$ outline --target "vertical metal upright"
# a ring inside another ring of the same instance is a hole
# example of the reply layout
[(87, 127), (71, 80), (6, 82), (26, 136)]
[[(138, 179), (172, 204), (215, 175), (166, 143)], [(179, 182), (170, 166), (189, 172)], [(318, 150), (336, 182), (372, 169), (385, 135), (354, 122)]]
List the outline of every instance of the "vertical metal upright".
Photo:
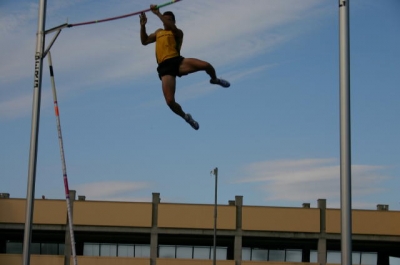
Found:
[(339, 16), (340, 68), (340, 172), (341, 204), (341, 265), (352, 265), (352, 220), (351, 197), (351, 147), (350, 94), (350, 75), (349, 22), (349, 8), (350, 0), (339, 0)]
[(213, 244), (213, 265), (216, 265), (216, 242), (217, 224), (217, 194), (218, 176), (218, 168), (216, 168), (211, 172), (214, 174), (215, 178), (215, 192), (214, 211), (214, 227)]
[(47, 0), (39, 0), (39, 12), (35, 60), (33, 96), (32, 115), (31, 128), (30, 149), (29, 158), (28, 179), (27, 192), (25, 224), (23, 248), (23, 265), (30, 265), (30, 252), (32, 228), (33, 212), (34, 205), (35, 187), (36, 170), (39, 127), (40, 112), (41, 94), (43, 59), (45, 40), (45, 21)]

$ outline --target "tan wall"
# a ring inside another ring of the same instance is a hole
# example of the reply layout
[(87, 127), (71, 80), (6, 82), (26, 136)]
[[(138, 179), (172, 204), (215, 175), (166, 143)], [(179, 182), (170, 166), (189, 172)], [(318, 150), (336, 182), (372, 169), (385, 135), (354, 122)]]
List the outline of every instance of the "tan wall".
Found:
[(264, 265), (262, 264), (269, 265), (319, 265), (319, 263), (310, 263), (292, 262), (282, 262), (264, 261), (242, 261), (241, 265)]
[(0, 199), (0, 223), (25, 223), (25, 200), (21, 199)]
[[(150, 265), (150, 258), (135, 258), (113, 257), (97, 257), (77, 256), (77, 263), (80, 265)], [(64, 256), (56, 255), (31, 255), (30, 262), (31, 265), (64, 265)], [(23, 254), (0, 254), (0, 265), (22, 265)], [(71, 257), (70, 265), (73, 265), (73, 260)]]
[(320, 209), (287, 208), (252, 206), (243, 206), (242, 213), (243, 213), (242, 220), (242, 229), (245, 230), (269, 231), (308, 232), (320, 232)]
[[(382, 235), (400, 235), (400, 226), (398, 225), (400, 222), (400, 212), (388, 211), (376, 211), (356, 210), (352, 210), (352, 233), (355, 234)], [(327, 233), (340, 233), (341, 228), (340, 225), (340, 219), (341, 215), (339, 209), (331, 209), (326, 211), (326, 227)]]
[[(66, 202), (62, 200), (35, 200), (34, 207), (33, 224), (66, 224), (67, 217)], [(0, 199), (0, 223), (25, 223), (26, 205), (26, 199)]]
[(74, 201), (74, 212), (73, 216), (75, 225), (88, 225), (111, 226), (121, 226), (144, 227), (151, 227), (152, 213), (152, 204), (150, 203), (115, 202), (93, 201)]
[(33, 223), (36, 224), (67, 224), (67, 205), (65, 200), (35, 200), (34, 208), (34, 212)]
[[(77, 256), (77, 261), (79, 265), (150, 265), (150, 259), (146, 258), (135, 258), (113, 257), (99, 257)], [(213, 260), (180, 259), (175, 259), (159, 258), (157, 261), (157, 265), (213, 265)], [(64, 256), (36, 255), (32, 255), (30, 265), (64, 265)], [(22, 264), (22, 255), (14, 254), (0, 254), (0, 264), (13, 265), (18, 265)], [(264, 264), (269, 265), (317, 265), (317, 263), (303, 263), (281, 262), (242, 261), (242, 265), (260, 265)], [(235, 265), (235, 260), (217, 260), (217, 265)], [(73, 265), (73, 261), (71, 258), (70, 264)]]
[(0, 264), (13, 265), (21, 265), (22, 263), (22, 255), (14, 254), (0, 254)]
[[(158, 205), (158, 227), (171, 228), (186, 228), (209, 229), (213, 229), (214, 225), (214, 205), (172, 204), (163, 203)], [(217, 229), (236, 229), (236, 206), (218, 206), (217, 209), (218, 213), (217, 224)]]
[[(64, 265), (64, 256), (50, 255), (31, 255), (30, 262), (31, 265)], [(0, 254), (0, 264), (9, 265), (21, 265), (22, 263), (23, 258), (22, 254)]]
[(33, 265), (64, 265), (64, 256), (54, 255), (31, 255), (30, 264)]
[[(113, 257), (99, 257), (77, 256), (77, 263), (80, 265), (150, 265), (150, 258), (135, 258)], [(172, 259), (160, 258), (156, 261), (158, 265), (213, 265), (213, 260), (180, 259)], [(36, 255), (32, 255), (30, 261), (30, 265), (64, 265), (64, 256)], [(0, 264), (11, 265), (18, 265), (22, 264), (22, 254), (0, 254)], [(242, 261), (242, 265), (307, 265), (317, 265), (317, 263), (272, 262), (263, 261)], [(235, 260), (217, 260), (217, 265), (235, 265)], [(73, 265), (73, 261), (71, 258), (70, 265)]]
[[(74, 201), (74, 224), (81, 225), (151, 227), (152, 213), (152, 203), (89, 201)], [(303, 232), (319, 232), (320, 228), (319, 217), (319, 209), (290, 208), (251, 206), (243, 206), (243, 230), (260, 231)], [(213, 229), (214, 221), (214, 205), (177, 204), (159, 203), (158, 227), (173, 228)], [(400, 211), (353, 210), (353, 234), (379, 235), (400, 235)], [(34, 224), (66, 224), (67, 216), (66, 204), (65, 200), (49, 200), (36, 199), (34, 207)], [(0, 223), (16, 223), (23, 224), (25, 220), (25, 199), (0, 199)], [(236, 226), (236, 206), (218, 205), (218, 229), (227, 229), (234, 230)], [(340, 209), (326, 209), (326, 233), (340, 233)]]
[[(158, 258), (156, 262), (157, 264), (158, 265), (211, 265), (213, 264), (213, 260), (192, 259), (186, 259)], [(217, 260), (217, 265), (235, 265), (235, 261), (233, 260)]]
[[(150, 259), (148, 258), (138, 258), (116, 257), (93, 257), (81, 256), (77, 256), (77, 263), (80, 265), (150, 265)], [(73, 265), (73, 260), (71, 259), (70, 265)]]

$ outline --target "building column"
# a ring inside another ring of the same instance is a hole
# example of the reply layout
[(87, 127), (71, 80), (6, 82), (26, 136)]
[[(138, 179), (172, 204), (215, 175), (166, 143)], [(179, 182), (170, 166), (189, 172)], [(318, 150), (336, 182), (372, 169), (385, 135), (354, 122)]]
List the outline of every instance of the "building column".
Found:
[(326, 265), (327, 254), (327, 250), (326, 229), (326, 199), (318, 199), (318, 207), (320, 210), (320, 235), (318, 241), (318, 255), (317, 259), (318, 263), (322, 265)]
[(236, 230), (234, 244), (234, 255), (235, 265), (241, 265), (242, 257), (242, 212), (243, 200), (243, 196), (235, 196), (236, 216)]
[(156, 265), (157, 258), (158, 242), (158, 205), (160, 202), (160, 193), (153, 193), (152, 202), (152, 223), (150, 239), (150, 265)]
[[(71, 240), (70, 231), (69, 227), (68, 216), (67, 216), (65, 232), (65, 236), (64, 255), (64, 265), (70, 265), (70, 261), (72, 253)], [(69, 190), (70, 203), (71, 211), (71, 220), (73, 220), (73, 207), (75, 199), (76, 193), (76, 191), (74, 190)]]

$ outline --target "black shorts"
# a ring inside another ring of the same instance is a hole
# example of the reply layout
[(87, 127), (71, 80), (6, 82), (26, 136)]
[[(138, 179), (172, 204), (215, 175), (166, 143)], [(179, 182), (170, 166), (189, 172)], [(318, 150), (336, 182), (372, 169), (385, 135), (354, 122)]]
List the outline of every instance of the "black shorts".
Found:
[(179, 74), (179, 68), (184, 58), (185, 57), (180, 56), (176, 56), (178, 57), (175, 57), (167, 59), (159, 64), (157, 68), (157, 71), (160, 79), (160, 81), (162, 76), (167, 75), (176, 76), (180, 77), (183, 76)]

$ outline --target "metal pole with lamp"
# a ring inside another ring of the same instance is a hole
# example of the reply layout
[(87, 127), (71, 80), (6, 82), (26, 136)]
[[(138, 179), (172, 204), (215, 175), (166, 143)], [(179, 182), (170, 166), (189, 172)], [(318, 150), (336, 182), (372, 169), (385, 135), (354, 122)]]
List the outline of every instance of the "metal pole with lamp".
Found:
[(214, 212), (214, 230), (213, 247), (213, 265), (216, 265), (216, 242), (217, 224), (217, 192), (218, 174), (218, 169), (217, 167), (210, 173), (213, 174), (215, 177), (215, 193)]

